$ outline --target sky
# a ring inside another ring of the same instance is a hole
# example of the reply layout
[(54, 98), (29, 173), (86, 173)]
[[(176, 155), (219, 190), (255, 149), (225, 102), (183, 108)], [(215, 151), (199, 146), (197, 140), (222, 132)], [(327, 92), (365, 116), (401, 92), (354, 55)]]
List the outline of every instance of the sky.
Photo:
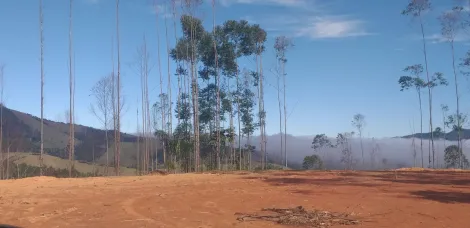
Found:
[[(272, 71), (275, 63), (274, 38), (281, 35), (291, 38), (295, 46), (288, 51), (286, 93), (288, 118), (287, 133), (294, 135), (304, 135), (325, 134), (333, 137), (339, 132), (353, 131), (351, 121), (354, 114), (360, 113), (365, 116), (367, 124), (364, 131), (366, 137), (391, 137), (410, 134), (412, 130), (419, 133), (419, 109), (417, 96), (414, 91), (399, 92), (398, 78), (404, 74), (402, 70), (409, 65), (425, 63), (418, 22), (399, 14), (407, 6), (408, 0), (381, 1), (373, 0), (327, 0), (218, 0), (216, 4), (216, 23), (221, 24), (228, 19), (245, 20), (258, 24), (267, 31), (268, 35), (263, 61), (266, 83), (265, 106), (267, 113), (267, 134), (279, 133), (279, 124), (276, 79)], [(1, 0), (0, 5), (0, 63), (4, 63), (4, 103), (8, 108), (40, 116), (40, 65), (39, 12), (38, 1), (24, 0)], [(157, 27), (160, 31), (160, 65), (165, 78), (167, 70), (165, 19), (169, 26), (169, 45), (174, 46), (173, 20), (168, 9), (167, 1), (156, 1), (156, 8), (152, 0), (121, 0), (120, 15), (121, 62), (123, 91), (126, 101), (125, 113), (122, 119), (122, 131), (127, 132), (136, 132), (137, 107), (140, 109), (140, 78), (135, 69), (137, 49), (146, 37), (153, 67), (149, 81), (151, 103), (156, 101), (160, 90), (158, 64)], [(89, 108), (93, 100), (90, 94), (91, 87), (102, 77), (112, 72), (113, 49), (115, 34), (115, 8), (113, 0), (74, 0), (73, 17), (73, 41), (76, 87), (75, 107), (76, 123), (100, 128), (100, 122), (94, 117)], [(44, 117), (48, 119), (64, 121), (64, 114), (68, 107), (68, 68), (69, 2), (62, 0), (44, 0), (44, 49), (45, 91)], [(427, 45), (430, 74), (441, 71), (449, 81), (451, 86), (434, 88), (433, 99), (434, 126), (442, 126), (441, 104), (448, 104), (452, 112), (456, 107), (450, 45), (443, 41), (437, 17), (444, 11), (452, 8), (454, 1), (438, 1), (433, 2), (433, 10), (424, 15), (424, 26)], [(458, 63), (470, 48), (470, 35), (463, 33), (456, 38), (455, 50)], [(462, 112), (466, 113), (470, 110), (468, 80), (459, 73)], [(212, 9), (209, 1), (205, 0), (198, 13), (207, 29), (212, 28)], [(423, 92), (424, 131), (429, 130), (427, 96)], [(241, 67), (254, 68), (256, 63), (246, 57), (239, 62)], [(172, 83), (173, 98), (176, 97), (177, 85)], [(174, 63), (170, 61), (170, 70), (174, 73)]]

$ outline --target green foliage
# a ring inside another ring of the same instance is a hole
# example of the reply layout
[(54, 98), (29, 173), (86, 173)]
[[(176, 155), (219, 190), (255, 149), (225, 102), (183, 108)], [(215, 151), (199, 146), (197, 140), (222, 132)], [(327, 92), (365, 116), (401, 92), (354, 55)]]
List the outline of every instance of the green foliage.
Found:
[(360, 135), (366, 123), (365, 122), (365, 116), (362, 114), (358, 113), (353, 116), (352, 125), (359, 131)]
[(184, 122), (189, 122), (189, 121), (191, 118), (191, 108), (189, 102), (189, 95), (185, 93), (182, 93), (179, 100), (177, 101), (175, 110), (176, 116), (176, 118), (181, 120)]
[(170, 56), (173, 60), (178, 61), (190, 61), (192, 55), (193, 49), (189, 48), (191, 47), (190, 43), (191, 44), (189, 40), (184, 38), (180, 38), (176, 44), (175, 48), (173, 48), (170, 52)]
[(277, 58), (279, 62), (286, 63), (287, 61), (285, 54), (287, 50), (287, 49), (294, 46), (291, 39), (288, 38), (284, 36), (279, 36), (275, 38), (274, 50), (275, 48), (276, 52), (276, 58)]
[(323, 167), (323, 162), (320, 157), (321, 156), (315, 155), (309, 155), (311, 156), (306, 156), (303, 160), (303, 168), (308, 170), (309, 169), (322, 169)]
[(325, 148), (333, 148), (334, 146), (325, 134), (317, 134), (314, 138), (312, 142), (312, 146), (311, 147), (313, 148), (315, 152), (319, 152), (321, 150)]
[(205, 30), (200, 19), (197, 18), (189, 15), (182, 15), (180, 21), (183, 34), (183, 37), (189, 40), (192, 38), (194, 40), (201, 40), (202, 38), (205, 34)]
[(177, 162), (170, 160), (172, 159), (167, 159), (167, 165), (171, 165), (166, 167), (171, 170), (175, 170), (176, 169), (183, 170), (187, 172), (191, 171), (193, 167), (191, 166), (190, 165), (193, 160), (192, 153), (191, 154), (193, 147), (193, 141), (189, 139), (180, 139), (182, 138), (178, 139), (171, 140), (165, 145), (168, 145), (168, 150), (166, 151), (169, 151), (173, 158), (175, 158)]
[(407, 66), (403, 71), (407, 73), (409, 73), (413, 76), (402, 76), (400, 77), (398, 82), (401, 88), (400, 91), (402, 91), (407, 90), (411, 88), (415, 88), (418, 91), (422, 90), (421, 89), (426, 87), (426, 85), (425, 81), (420, 78), (420, 76), (423, 72), (423, 66), (420, 64), (414, 64), (416, 65)]
[(242, 133), (248, 136), (253, 135), (254, 131), (258, 127), (258, 123), (254, 123), (254, 107), (255, 103), (254, 98), (255, 94), (252, 92), (248, 77), (249, 77), (249, 73), (245, 71), (245, 79), (244, 86), (239, 86), (240, 91), (237, 92), (237, 96), (239, 96), (240, 105), (239, 109), (240, 109), (241, 120), (243, 124)]
[[(459, 64), (461, 67), (468, 68), (470, 67), (470, 49), (461, 60), (461, 63)], [(466, 71), (461, 72), (467, 76), (470, 76), (470, 72)]]
[(345, 164), (348, 169), (352, 169), (352, 167), (354, 159), (351, 145), (350, 140), (353, 136), (356, 133), (352, 132), (347, 132), (343, 133), (338, 133), (337, 137), (336, 138), (336, 147), (340, 148), (341, 156), (341, 163)]
[(443, 86), (447, 86), (448, 84), (448, 83), (447, 79), (444, 78), (443, 73), (437, 72), (432, 76), (430, 83), (426, 83), (426, 86), (433, 88), (439, 85)]
[(459, 114), (448, 115), (445, 121), (445, 125), (450, 128), (456, 131), (462, 131), (463, 129), (463, 127), (467, 121), (467, 115), (461, 113)]
[[(187, 0), (183, 3), (188, 9), (189, 15), (183, 15), (180, 20), (182, 36), (170, 52), (170, 56), (177, 64), (176, 74), (185, 78), (191, 76), (193, 92), (196, 94), (199, 123), (200, 152), (201, 160), (205, 168), (215, 168), (216, 160), (215, 151), (218, 146), (216, 135), (221, 134), (220, 144), (221, 152), (225, 150), (228, 142), (233, 142), (235, 136), (234, 129), (219, 129), (215, 122), (217, 109), (217, 94), (220, 94), (220, 120), (224, 121), (227, 114), (233, 117), (238, 114), (243, 126), (242, 133), (248, 136), (253, 135), (259, 123), (254, 123), (254, 115), (255, 95), (252, 90), (251, 86), (257, 86), (260, 76), (259, 74), (249, 70), (244, 85), (238, 83), (236, 92), (225, 84), (239, 74), (238, 58), (263, 53), (266, 40), (266, 32), (257, 25), (251, 25), (245, 20), (229, 20), (218, 26), (211, 31), (206, 31), (201, 20), (190, 15), (196, 15), (189, 8), (199, 5), (200, 1)], [(189, 94), (183, 93), (176, 102), (175, 114), (179, 122), (174, 131), (173, 138), (163, 137), (172, 156), (176, 156), (177, 164), (181, 169), (189, 171), (194, 163), (192, 128), (196, 127), (192, 121), (195, 109), (191, 107), (194, 97)], [(161, 100), (154, 105), (158, 111), (169, 106), (165, 99)], [(248, 144), (243, 150), (243, 156), (249, 155), (255, 148)], [(204, 86), (196, 85), (199, 80), (193, 78), (194, 74), (204, 81)], [(234, 109), (234, 103), (240, 104), (237, 108), (238, 113)], [(221, 88), (216, 87), (220, 84)]]
[[(217, 85), (213, 83), (209, 83), (205, 88), (201, 88), (199, 94), (199, 105), (200, 127), (201, 131), (207, 130), (211, 130), (213, 121), (216, 117), (217, 105)], [(226, 94), (224, 91), (220, 91), (219, 95), (221, 100), (226, 99)], [(224, 119), (225, 110), (220, 108), (220, 120)]]
[(441, 127), (436, 127), (433, 133), (435, 137), (438, 137), (439, 138), (445, 135), (445, 133), (442, 129)]
[(447, 168), (469, 168), (469, 162), (465, 155), (466, 154), (463, 154), (462, 150), (460, 147), (459, 149), (457, 145), (451, 145), (446, 148), (444, 152), (445, 152), (444, 160)]
[(169, 122), (168, 118), (166, 118), (166, 123), (163, 123), (164, 126), (158, 126), (163, 124), (161, 123), (162, 117), (162, 112), (167, 113), (169, 113), (170, 109), (170, 102), (167, 94), (165, 93), (161, 93), (163, 94), (159, 94), (159, 101), (155, 102), (152, 106), (152, 110), (153, 120), (154, 129), (160, 129), (160, 130), (168, 128)]
[(422, 13), (426, 11), (431, 9), (431, 4), (429, 0), (409, 0), (409, 2), (405, 9), (400, 13), (403, 15), (409, 15), (413, 17), (420, 17)]

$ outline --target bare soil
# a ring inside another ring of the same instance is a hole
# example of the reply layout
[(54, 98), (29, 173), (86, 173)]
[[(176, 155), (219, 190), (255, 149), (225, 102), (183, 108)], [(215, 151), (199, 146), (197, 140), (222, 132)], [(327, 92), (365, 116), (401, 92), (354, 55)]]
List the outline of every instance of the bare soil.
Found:
[[(88, 178), (80, 179), (59, 179), (47, 177), (40, 177), (15, 180), (0, 181), (0, 223), (22, 227), (144, 227), (219, 228), (238, 227), (242, 228), (259, 227), (287, 227), (292, 226), (275, 219), (258, 219), (253, 220), (240, 219), (240, 215), (257, 215), (264, 207), (280, 213), (287, 213), (275, 208), (295, 208), (299, 206), (308, 213), (324, 211), (355, 217), (354, 223), (331, 223), (330, 227), (409, 228), (430, 228), (435, 227), (466, 228), (470, 227), (470, 172), (413, 171), (344, 172), (338, 171), (316, 172), (283, 171), (258, 173), (156, 175), (133, 177)], [(309, 227), (320, 227), (310, 223)]]

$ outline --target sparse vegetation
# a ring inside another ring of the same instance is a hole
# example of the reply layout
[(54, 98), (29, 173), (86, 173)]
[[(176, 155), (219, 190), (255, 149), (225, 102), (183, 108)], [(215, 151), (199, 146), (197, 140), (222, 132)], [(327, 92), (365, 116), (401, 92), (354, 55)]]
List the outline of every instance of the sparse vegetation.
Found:
[(319, 169), (319, 170), (323, 168), (323, 162), (319, 155), (311, 155), (310, 156), (306, 156), (303, 161), (302, 167), (307, 170), (312, 169)]
[[(169, 1), (162, 4), (154, 1), (156, 39), (149, 42), (156, 43), (156, 57), (159, 79), (156, 86), (148, 84), (153, 64), (149, 56), (154, 50), (148, 50), (146, 37), (138, 51), (139, 63), (138, 72), (141, 78), (140, 111), (137, 115), (138, 138), (125, 136), (121, 131), (124, 102), (122, 90), (120, 36), (120, 0), (115, 0), (115, 23), (112, 46), (112, 74), (98, 80), (91, 90), (94, 101), (90, 109), (102, 126), (103, 131), (89, 130), (82, 131), (76, 123), (75, 110), (75, 76), (73, 32), (73, 0), (69, 0), (69, 45), (68, 56), (69, 90), (69, 107), (67, 113), (68, 132), (59, 124), (45, 126), (52, 122), (44, 119), (44, 38), (43, 1), (39, 0), (39, 14), (41, 57), (41, 114), (39, 127), (33, 127), (23, 134), (21, 130), (3, 129), (5, 121), (0, 124), (2, 156), (8, 149), (19, 148), (40, 152), (40, 165), (43, 155), (49, 154), (64, 158), (68, 157), (70, 175), (75, 160), (103, 163), (108, 167), (112, 164), (118, 176), (121, 164), (138, 168), (138, 173), (145, 174), (160, 167), (177, 172), (198, 172), (208, 170), (251, 170), (256, 167), (267, 168), (268, 164), (275, 162), (284, 166), (301, 167), (301, 161), (291, 165), (288, 160), (287, 127), (287, 93), (286, 54), (293, 46), (293, 39), (281, 34), (273, 39), (273, 50), (275, 54), (275, 67), (272, 72), (277, 84), (276, 89), (279, 109), (280, 157), (267, 151), (266, 117), (269, 113), (265, 110), (264, 89), (266, 77), (263, 72), (263, 56), (268, 33), (259, 25), (243, 20), (228, 20), (222, 23), (216, 21), (217, 0), (212, 1), (212, 26), (204, 27), (201, 0)], [(439, 167), (439, 161), (445, 153), (439, 154), (434, 145), (434, 137), (447, 139), (447, 128), (457, 132), (457, 147), (463, 150), (462, 143), (466, 115), (461, 110), (459, 98), (458, 67), (463, 67), (462, 74), (466, 75), (470, 54), (462, 59), (460, 65), (456, 64), (457, 54), (454, 49), (457, 36), (468, 27), (465, 6), (455, 6), (450, 10), (445, 11), (437, 18), (440, 23), (443, 40), (450, 44), (456, 99), (456, 113), (448, 115), (449, 107), (441, 107), (443, 115), (443, 128), (433, 128), (432, 92), (435, 87), (449, 84), (441, 72), (431, 74), (429, 69), (425, 23), (428, 19), (424, 13), (431, 9), (431, 0), (410, 0), (402, 14), (417, 20), (423, 46), (424, 64), (409, 65), (403, 70), (407, 75), (400, 77), (398, 81), (402, 91), (414, 88), (418, 96), (421, 124), (419, 136), (422, 168), (424, 164), (423, 97), (422, 90), (427, 88), (428, 96), (430, 135), (429, 140), (428, 167)], [(366, 169), (365, 151), (370, 151), (370, 168), (379, 167), (375, 164), (382, 159), (382, 166), (390, 161), (385, 153), (378, 153), (380, 146), (375, 140), (364, 146), (365, 115), (358, 113), (353, 116), (352, 124), (360, 142), (361, 162), (358, 166), (353, 144), (355, 140), (351, 132), (338, 134), (335, 146), (325, 134), (315, 135), (312, 145), (315, 155), (320, 157), (324, 167), (340, 162), (348, 169), (357, 168)], [(415, 134), (413, 125), (412, 156), (416, 164)], [(166, 46), (166, 65), (161, 63), (164, 52), (160, 52), (160, 46)], [(138, 149), (130, 155), (124, 155), (123, 147), (133, 150), (130, 145)], [(165, 27), (165, 43), (160, 42), (162, 23)], [(152, 97), (150, 88), (159, 88), (158, 97)], [(173, 31), (167, 27), (170, 13), (173, 20)], [(252, 65), (240, 62), (248, 57), (253, 59)], [(176, 80), (177, 96), (173, 96), (172, 87)], [(462, 157), (458, 162), (460, 167), (464, 166)], [(112, 127), (114, 136), (108, 134)], [(447, 149), (447, 144), (437, 150)], [(48, 129), (57, 128), (53, 133)], [(115, 62), (114, 48), (117, 53)], [(23, 121), (26, 127), (31, 125)], [(115, 143), (109, 143), (112, 137)], [(113, 161), (108, 157), (113, 154)]]

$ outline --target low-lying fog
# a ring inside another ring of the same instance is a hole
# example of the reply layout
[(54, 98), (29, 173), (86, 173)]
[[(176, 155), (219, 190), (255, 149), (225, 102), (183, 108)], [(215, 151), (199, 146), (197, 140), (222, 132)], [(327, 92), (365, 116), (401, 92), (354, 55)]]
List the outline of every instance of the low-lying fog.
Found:
[[(410, 167), (414, 166), (421, 167), (421, 159), (420, 140), (415, 138), (416, 152), (416, 165), (414, 165), (412, 139), (394, 138), (371, 139), (369, 138), (363, 138), (365, 166), (362, 166), (362, 159), (360, 142), (359, 138), (355, 138), (351, 141), (352, 145), (353, 156), (356, 161), (355, 169), (372, 169), (371, 163), (373, 163), (375, 169)], [(288, 161), (292, 166), (297, 166), (301, 165), (304, 157), (310, 155), (314, 154), (311, 144), (314, 136), (292, 136), (288, 135), (287, 141)], [(267, 137), (267, 150), (269, 159), (278, 161), (281, 150), (281, 136), (278, 134)], [(345, 166), (339, 162), (341, 153), (339, 148), (329, 148), (323, 150), (327, 155), (324, 162), (328, 168), (341, 169)], [(434, 141), (436, 153), (435, 161), (437, 166), (444, 168), (444, 152), (445, 146), (456, 144), (456, 141), (446, 141), (439, 139)], [(423, 140), (424, 167), (428, 167), (428, 156), (429, 140)], [(377, 154), (374, 162), (371, 162), (371, 153), (376, 143), (380, 149)], [(470, 144), (464, 141), (463, 146), (465, 155), (468, 158), (470, 154)], [(255, 137), (252, 141), (259, 151), (259, 138)], [(333, 144), (336, 144), (336, 138), (330, 138)], [(319, 155), (323, 156), (323, 152)]]

